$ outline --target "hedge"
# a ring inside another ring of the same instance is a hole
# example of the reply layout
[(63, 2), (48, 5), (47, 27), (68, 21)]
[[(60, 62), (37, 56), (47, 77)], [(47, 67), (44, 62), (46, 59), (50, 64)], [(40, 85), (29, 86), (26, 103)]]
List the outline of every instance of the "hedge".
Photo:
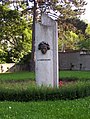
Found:
[(17, 89), (8, 89), (0, 88), (0, 100), (3, 101), (25, 101), (25, 102), (29, 101), (33, 101), (46, 100), (44, 101), (51, 100), (62, 100), (62, 99), (66, 100), (70, 99), (69, 100), (81, 98), (88, 96), (90, 96), (90, 81), (84, 82), (80, 82), (79, 80), (79, 82), (62, 86), (58, 88), (45, 87), (41, 86), (43, 87), (35, 87), (24, 89), (19, 90)]

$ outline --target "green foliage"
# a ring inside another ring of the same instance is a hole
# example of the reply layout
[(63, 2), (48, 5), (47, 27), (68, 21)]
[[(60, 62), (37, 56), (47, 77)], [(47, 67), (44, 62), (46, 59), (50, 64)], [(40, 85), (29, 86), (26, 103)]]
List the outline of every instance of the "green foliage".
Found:
[(65, 100), (69, 100), (81, 98), (88, 96), (90, 96), (90, 81), (87, 82), (79, 82), (71, 84), (68, 84), (59, 88), (55, 89), (56, 88), (49, 88), (51, 87), (47, 88), (42, 86), (43, 87), (39, 87), (35, 86), (32, 84), (32, 86), (28, 85), (28, 87), (23, 87), (23, 84), (21, 89), (20, 87), (19, 89), (19, 84), (17, 87), (17, 85), (15, 86), (14, 84), (10, 84), (14, 86), (12, 88), (11, 86), (9, 87), (8, 88), (6, 83), (6, 87), (5, 84), (3, 85), (7, 88), (1, 87), (0, 88), (0, 100), (15, 101), (30, 101), (45, 100), (45, 101), (50, 100), (60, 100), (64, 99)]
[[(7, 7), (9, 6), (0, 5), (0, 25), (1, 23), (0, 28), (0, 50), (5, 51), (7, 55), (6, 62), (17, 62), (25, 55), (29, 52), (31, 51), (31, 44), (32, 34), (30, 26), (27, 22), (22, 16), (21, 18), (21, 14), (17, 11), (15, 10), (11, 10)], [(3, 62), (3, 59), (2, 60)]]
[[(80, 19), (79, 15), (80, 16), (83, 12), (84, 14), (84, 11), (83, 6), (87, 4), (85, 2), (84, 0), (80, 1), (79, 0), (75, 1), (77, 0), (69, 1), (63, 0), (58, 6), (56, 9), (59, 10), (60, 14), (60, 17), (58, 21), (59, 33), (59, 50), (63, 51), (68, 50), (75, 50), (79, 49), (78, 44), (78, 42), (82, 40), (83, 39), (84, 39), (83, 33), (84, 35), (85, 33), (85, 29), (86, 31), (87, 24), (81, 20)], [(77, 34), (78, 38), (78, 39), (70, 35), (71, 33), (71, 32), (75, 34)], [(73, 42), (72, 40), (73, 38)]]
[(87, 35), (88, 34), (90, 34), (90, 26), (89, 22), (86, 30)]
[(6, 61), (7, 53), (4, 51), (0, 49), (0, 63), (5, 63)]
[[(24, 55), (28, 54), (31, 50), (32, 43), (31, 42), (32, 37), (31, 36), (32, 33), (30, 29), (31, 29), (31, 23), (30, 25), (31, 19), (28, 14), (32, 14), (34, 12), (28, 12), (28, 8), (27, 10), (26, 7), (27, 4), (22, 3), (24, 2), (18, 2), (21, 4), (16, 4), (20, 6), (19, 7), (23, 8), (23, 12), (17, 11), (19, 9), (15, 10), (10, 10), (8, 6), (7, 8), (7, 5), (0, 5), (0, 24), (2, 24), (0, 28), (0, 44), (3, 46), (0, 46), (0, 49), (5, 51), (7, 55), (5, 58), (6, 60), (6, 62), (19, 62), (21, 58), (23, 58)], [(55, 12), (59, 11), (60, 15), (58, 20), (59, 38), (60, 42), (59, 47), (60, 50), (62, 46), (64, 46), (70, 49), (77, 49), (77, 44), (76, 46), (77, 40), (77, 38), (74, 38), (72, 35), (71, 37), (68, 35), (72, 34), (69, 32), (73, 31), (73, 33), (78, 30), (81, 31), (85, 29), (83, 26), (84, 26), (81, 21), (79, 23), (79, 19), (75, 19), (80, 17), (77, 16), (80, 16), (83, 12), (84, 14), (84, 10), (83, 6), (87, 4), (86, 3), (84, 0), (80, 1), (82, 0), (69, 1), (71, 0), (63, 0), (58, 1), (56, 0), (51, 0), (50, 8), (52, 8)], [(74, 22), (67, 22), (67, 19), (71, 21), (74, 20)], [(27, 14), (28, 16), (28, 21), (26, 20)], [(38, 19), (37, 15), (39, 14), (37, 13), (36, 14), (36, 18)], [(0, 62), (4, 62), (3, 58)], [(6, 2), (6, 3), (10, 4), (12, 3), (8, 2), (10, 3)], [(73, 39), (73, 41), (72, 41), (72, 37)], [(73, 42), (74, 41), (76, 42), (73, 43)], [(31, 10), (33, 10), (32, 8)]]
[(72, 19), (68, 19), (65, 21), (71, 24), (73, 24), (76, 29), (76, 33), (78, 34), (79, 33), (85, 34), (85, 31), (88, 25), (88, 24), (81, 20), (76, 18), (77, 19), (73, 18)]
[(83, 42), (87, 45), (84, 41), (87, 41), (85, 40), (88, 35), (86, 35), (87, 25), (88, 27), (87, 23), (84, 22), (79, 19), (74, 19), (76, 18), (72, 19), (67, 19), (67, 21), (66, 19), (67, 25), (69, 24), (71, 28), (69, 29), (68, 30), (68, 26), (66, 30), (65, 32), (64, 30), (63, 37), (59, 37), (59, 41), (60, 39), (59, 44), (59, 50), (65, 51), (66, 50), (80, 50), (82, 45), (83, 48), (85, 46), (82, 44)]
[(61, 40), (63, 39), (59, 39), (58, 44), (59, 51), (60, 50), (64, 51), (67, 50), (71, 50), (69, 49), (73, 50), (77, 50), (78, 48), (78, 42), (80, 41), (79, 36), (75, 33), (71, 31), (69, 32), (68, 32), (64, 35), (66, 35), (65, 38), (66, 39)]
[(85, 36), (83, 40), (79, 41), (78, 45), (80, 49), (84, 50), (82, 49), (90, 50), (90, 25), (89, 23), (85, 32)]
[(80, 42), (79, 41), (79, 45), (80, 49), (84, 50), (82, 49), (89, 50), (90, 50), (90, 37), (89, 39), (83, 40)]

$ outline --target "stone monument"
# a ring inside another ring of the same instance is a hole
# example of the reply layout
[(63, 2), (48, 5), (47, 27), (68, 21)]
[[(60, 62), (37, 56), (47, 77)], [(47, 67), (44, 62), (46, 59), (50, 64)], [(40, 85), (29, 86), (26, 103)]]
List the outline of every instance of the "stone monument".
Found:
[(49, 86), (52, 87), (58, 87), (58, 35), (57, 26), (57, 22), (48, 16), (49, 15), (43, 14), (41, 19), (41, 23), (38, 23), (38, 21), (35, 25), (35, 63), (36, 61), (35, 65), (36, 77), (36, 81), (37, 85), (41, 86), (43, 85), (49, 87)]

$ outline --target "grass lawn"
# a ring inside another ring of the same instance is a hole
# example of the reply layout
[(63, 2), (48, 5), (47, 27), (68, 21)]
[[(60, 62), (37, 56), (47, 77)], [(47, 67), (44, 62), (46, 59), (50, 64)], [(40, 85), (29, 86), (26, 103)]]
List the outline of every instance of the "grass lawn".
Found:
[[(4, 73), (0, 74), (0, 80), (29, 80), (27, 79), (34, 80), (35, 78), (35, 73), (31, 72), (18, 72), (14, 73)], [(74, 79), (85, 80), (89, 80), (90, 78), (90, 71), (60, 71), (59, 74), (60, 79)]]
[[(6, 101), (0, 102), (0, 119), (90, 119), (90, 97), (85, 98), (76, 100), (68, 100), (48, 101), (40, 101), (34, 102), (36, 101), (26, 102), (14, 102)], [(31, 84), (31, 86), (35, 84), (35, 79), (35, 74), (31, 72), (21, 72), (17, 73), (12, 73), (0, 74), (0, 89), (14, 89), (21, 90), (22, 88), (27, 89)], [(59, 74), (61, 79), (64, 78), (76, 78), (81, 80), (86, 79), (90, 80), (90, 72), (88, 71), (61, 71)], [(34, 81), (30, 81), (33, 80), (34, 80)]]
[(49, 101), (33, 102), (0, 102), (0, 119), (90, 119), (90, 97), (86, 98), (77, 100), (72, 100), (62, 101), (64, 100), (58, 101)]
[[(0, 90), (1, 88), (6, 89), (23, 89), (21, 88), (25, 89), (31, 86), (32, 86), (32, 83), (35, 87), (35, 73), (31, 72), (17, 72), (15, 73), (4, 73), (0, 74)], [(69, 80), (67, 79), (71, 80), (75, 79), (76, 80), (83, 80), (81, 81), (86, 80), (90, 80), (90, 72), (88, 71), (60, 71), (59, 74), (60, 79), (63, 80)]]
[(18, 72), (14, 73), (1, 73), (0, 76), (0, 80), (29, 80), (27, 79), (34, 80), (35, 78), (35, 74), (32, 72)]
[(60, 71), (59, 73), (59, 77), (62, 79), (71, 79), (84, 80), (89, 80), (90, 78), (90, 71)]

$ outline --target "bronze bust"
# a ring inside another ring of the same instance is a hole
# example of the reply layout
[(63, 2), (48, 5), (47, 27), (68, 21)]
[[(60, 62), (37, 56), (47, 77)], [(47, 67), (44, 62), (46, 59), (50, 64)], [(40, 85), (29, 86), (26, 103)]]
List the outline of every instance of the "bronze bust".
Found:
[(50, 48), (49, 44), (43, 41), (38, 45), (38, 49), (41, 50), (42, 54), (46, 54), (47, 50), (50, 50)]

